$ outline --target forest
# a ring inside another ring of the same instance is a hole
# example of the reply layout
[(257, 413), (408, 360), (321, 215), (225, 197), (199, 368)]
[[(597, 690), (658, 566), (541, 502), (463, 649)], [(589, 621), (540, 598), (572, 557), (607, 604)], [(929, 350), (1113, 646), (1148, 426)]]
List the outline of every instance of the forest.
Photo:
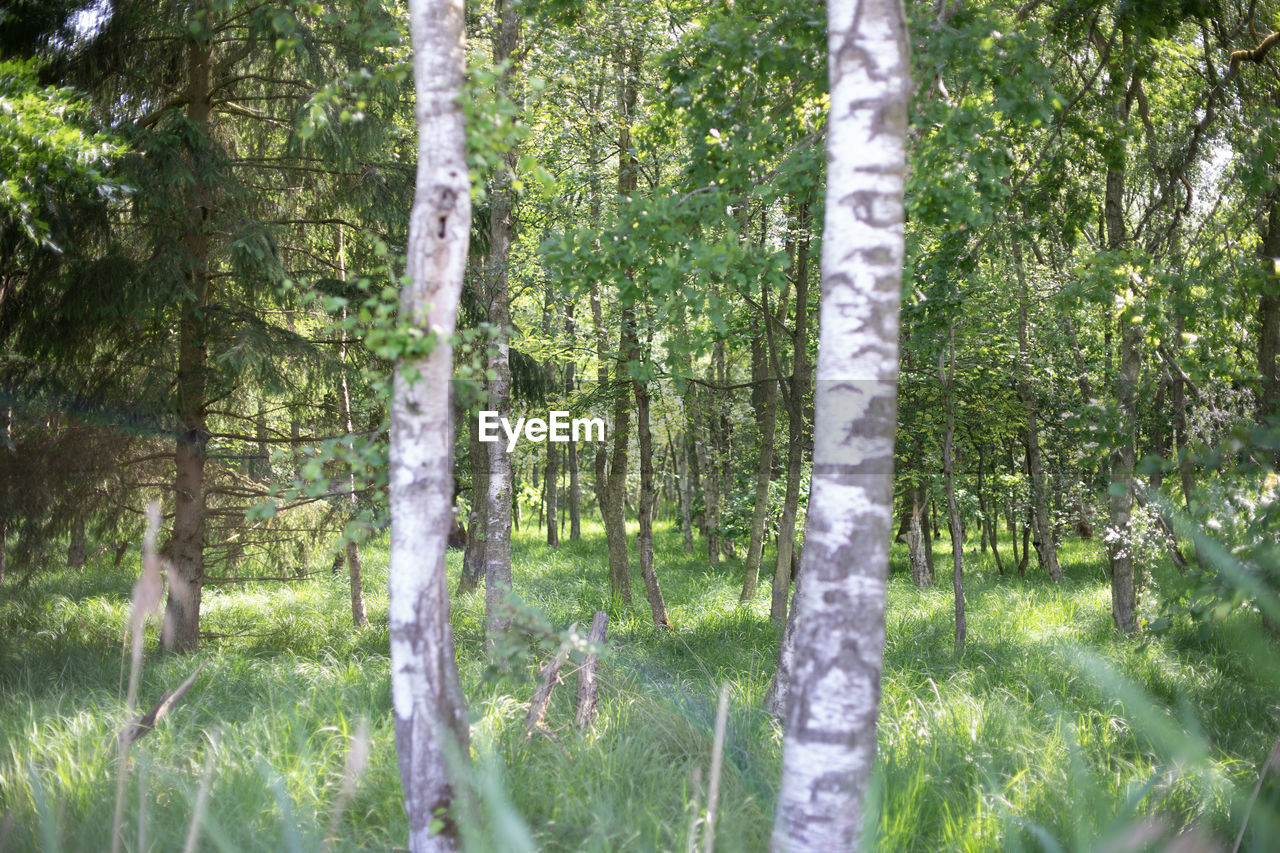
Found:
[(0, 22), (0, 851), (756, 851), (1270, 851), (1280, 847), (1280, 49), (1280, 5), (1268, 0), (655, 0), (6, 0)]

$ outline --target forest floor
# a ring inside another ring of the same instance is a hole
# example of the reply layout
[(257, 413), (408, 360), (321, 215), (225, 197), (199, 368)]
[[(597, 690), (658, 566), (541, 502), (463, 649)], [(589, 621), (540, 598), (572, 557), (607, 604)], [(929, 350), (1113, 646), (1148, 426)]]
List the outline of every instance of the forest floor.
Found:
[[(959, 656), (953, 649), (949, 571), (928, 591), (911, 586), (898, 548), (890, 588), (878, 767), (870, 811), (869, 848), (889, 850), (1094, 849), (1143, 829), (1140, 818), (1195, 824), (1230, 848), (1258, 773), (1280, 728), (1280, 654), (1249, 614), (1234, 615), (1207, 639), (1189, 625), (1135, 641), (1118, 640), (1111, 625), (1105, 559), (1096, 543), (1069, 541), (1063, 547), (1064, 583), (998, 576), (989, 557), (967, 556), (968, 646)], [(507, 677), (485, 676), (482, 592), (454, 599), (454, 622), (463, 687), (471, 703), (478, 797), (465, 820), (474, 850), (685, 850), (700, 839), (717, 690), (727, 680), (731, 702), (715, 841), (721, 851), (766, 850), (779, 774), (781, 728), (759, 709), (775, 665), (777, 633), (769, 622), (767, 584), (751, 607), (739, 607), (741, 564), (731, 559), (712, 569), (701, 554), (685, 554), (677, 532), (660, 523), (656, 559), (675, 630), (653, 629), (638, 581), (634, 609), (613, 617), (598, 720), (585, 736), (572, 728), (573, 677), (555, 692), (545, 723), (557, 734), (525, 737), (524, 717), (544, 651)], [(390, 709), (385, 542), (363, 547), (371, 628), (351, 629), (346, 582), (325, 572), (302, 582), (208, 588), (202, 629), (231, 637), (207, 640), (194, 658), (148, 656), (139, 697), (145, 709), (203, 662), (199, 681), (172, 714), (136, 746), (125, 815), (126, 850), (144, 833), (148, 850), (181, 850), (210, 750), (214, 750), (201, 850), (321, 851), (338, 796), (349, 736), (364, 717), (372, 734), (370, 762), (340, 823), (332, 850), (402, 848), (408, 832), (401, 804)], [(106, 556), (82, 574), (43, 573), (15, 598), (0, 597), (0, 850), (91, 851), (108, 849), (116, 787), (114, 735), (124, 724), (122, 641), (132, 577), (110, 572)], [(515, 535), (515, 589), (556, 628), (589, 621), (606, 604), (608, 587), (602, 530), (587, 524), (583, 539), (550, 552), (529, 532)], [(1256, 808), (1243, 849), (1262, 849), (1275, 829)], [(944, 539), (935, 545), (940, 573), (950, 564)]]

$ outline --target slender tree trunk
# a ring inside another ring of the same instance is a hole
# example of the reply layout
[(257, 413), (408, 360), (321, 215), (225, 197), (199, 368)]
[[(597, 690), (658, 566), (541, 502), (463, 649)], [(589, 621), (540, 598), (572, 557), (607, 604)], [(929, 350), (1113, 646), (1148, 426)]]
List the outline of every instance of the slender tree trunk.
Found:
[[(1139, 321), (1136, 300), (1125, 300), (1133, 303), (1120, 316), (1120, 340), (1119, 369), (1116, 376), (1117, 438), (1110, 462), (1110, 528), (1107, 539), (1111, 578), (1113, 617), (1118, 630), (1126, 634), (1136, 631), (1137, 589), (1131, 539), (1130, 522), (1134, 497), (1133, 473), (1136, 450), (1137, 393), (1141, 370), (1143, 327)], [(1121, 140), (1119, 153), (1113, 155), (1107, 171), (1104, 207), (1108, 249), (1114, 251), (1121, 250), (1127, 241), (1123, 202), (1125, 179), (1125, 146)], [(1125, 92), (1128, 86), (1125, 73), (1113, 70), (1111, 80), (1117, 120), (1122, 127), (1128, 123), (1129, 105)]]
[[(762, 357), (757, 381), (763, 381), (763, 385), (759, 387), (762, 406), (760, 431), (759, 462), (756, 479), (752, 523), (746, 562), (743, 588), (740, 599), (743, 604), (753, 601), (756, 595), (765, 534), (765, 527), (769, 509), (769, 487), (772, 479), (774, 438), (777, 413), (778, 393), (777, 384), (768, 359)], [(766, 315), (765, 322), (769, 322), (768, 311), (767, 284), (761, 287)]]
[(626, 493), (630, 431), (630, 384), (623, 379), (628, 373), (627, 363), (638, 355), (633, 312), (628, 308), (622, 312), (622, 328), (620, 334), (619, 355), (615, 369), (614, 445), (609, 468), (605, 501), (605, 525), (610, 569), (611, 595), (616, 605), (630, 606), (632, 602), (628, 547), (625, 525)]
[(1280, 405), (1280, 374), (1277, 370), (1277, 359), (1280, 355), (1280, 276), (1277, 272), (1275, 259), (1280, 256), (1280, 191), (1268, 195), (1267, 214), (1262, 226), (1259, 254), (1262, 271), (1263, 289), (1259, 298), (1258, 315), (1259, 330), (1258, 367), (1261, 383), (1257, 407), (1257, 418), (1259, 422), (1276, 413)]
[(636, 402), (638, 445), (641, 485), (639, 508), (639, 526), (638, 545), (641, 573), (655, 626), (671, 628), (654, 563), (652, 518), (656, 503), (652, 457), (653, 451), (650, 424), (650, 397), (647, 383), (636, 379), (633, 384)]
[(800, 586), (795, 604), (794, 656), (784, 735), (782, 776), (772, 848), (787, 853), (852, 850), (858, 843), (864, 794), (874, 763), (885, 625), (885, 602), (892, 517), (900, 293), (904, 256), (902, 208), (909, 67), (905, 13), (900, 3), (833, 0), (828, 5), (830, 108), (827, 135), (828, 171), (822, 266), (822, 300), (813, 476)]
[(469, 448), (472, 484), (467, 543), (464, 553), (457, 591), (459, 595), (469, 593), (477, 588), (485, 574), (485, 546), (488, 523), (488, 479), (489, 462), (488, 449), (491, 444), (479, 441), (478, 416), (474, 413), (468, 413)]
[[(346, 560), (349, 577), (353, 626), (358, 629), (369, 625), (364, 595), (362, 569), (357, 543), (348, 540), (345, 547)], [(350, 391), (345, 367), (347, 359), (347, 335), (345, 325), (341, 331), (340, 346), (340, 360), (343, 366), (340, 383), (342, 414), (345, 429), (348, 435), (354, 434), (354, 424)], [(340, 225), (338, 229), (338, 242), (337, 271), (339, 280), (345, 281), (347, 274), (345, 248), (344, 227)], [(359, 510), (354, 471), (348, 477), (349, 514), (352, 519), (357, 518)], [(347, 316), (344, 308), (343, 319)]]
[(685, 397), (685, 404), (688, 434), (686, 438), (689, 458), (691, 495), (695, 501), (702, 497), (702, 511), (694, 513), (694, 520), (705, 543), (709, 533), (706, 508), (708, 500), (704, 488), (703, 471), (709, 471), (707, 445), (704, 439), (700, 400), (701, 392), (695, 383), (690, 382)]
[[(960, 650), (964, 646), (967, 630), (963, 584), (963, 533), (954, 484), (954, 443), (955, 423), (953, 386), (955, 366), (954, 343), (954, 326), (948, 329), (948, 353), (939, 355), (939, 370), (945, 393), (946, 423), (943, 446), (943, 473), (948, 505), (949, 528), (953, 561), (953, 575), (955, 647)], [(946, 366), (944, 371), (944, 357)]]
[[(1189, 512), (1191, 508), (1191, 498), (1194, 487), (1194, 476), (1187, 450), (1188, 439), (1187, 428), (1185, 382), (1180, 369), (1174, 371), (1172, 391), (1174, 407), (1174, 449), (1177, 455), (1178, 468), (1185, 509)], [(1176, 340), (1181, 341), (1185, 330), (1185, 318), (1179, 311), (1175, 325)]]
[[(514, 143), (503, 156), (504, 163), (491, 194), (488, 288), (489, 322), (499, 332), (488, 362), (490, 404), (502, 419), (511, 417), (510, 319), (510, 296), (508, 274), (510, 249), (515, 231), (515, 193), (511, 184), (519, 154), (518, 146)], [(489, 443), (488, 501), (484, 555), (486, 590), (486, 633), (490, 641), (509, 627), (510, 619), (505, 610), (505, 599), (512, 587), (511, 533), (517, 508), (513, 508), (514, 482), (510, 455), (505, 440)], [(498, 86), (504, 92), (514, 94), (516, 69), (514, 55), (519, 44), (521, 20), (515, 0), (497, 0), (498, 19), (493, 34), (493, 56), (495, 64), (504, 67)]]
[(1022, 519), (1021, 528), (1022, 550), (1021, 558), (1018, 565), (1018, 572), (1020, 577), (1025, 577), (1025, 573), (1029, 563), (1032, 529), (1032, 511), (1029, 507)]
[(681, 526), (684, 549), (687, 553), (692, 553), (695, 549), (692, 532), (692, 516), (691, 512), (692, 490), (690, 485), (689, 474), (690, 462), (688, 448), (688, 441), (682, 436), (679, 451), (673, 447), (671, 451), (675, 458), (677, 466), (678, 488), (677, 488), (680, 505), (681, 519)]
[(982, 443), (971, 429), (970, 436), (977, 455), (977, 490), (979, 501), (979, 511), (981, 515), (980, 530), (985, 552), (986, 545), (990, 545), (999, 573), (1004, 576), (1004, 566), (999, 552), (996, 523), (996, 504), (986, 493), (985, 480), (986, 457)]
[[(202, 155), (192, 150), (192, 172), (196, 177), (180, 238), (187, 257), (187, 285), (192, 297), (183, 303), (179, 325), (179, 351), (176, 377), (179, 431), (175, 452), (175, 502), (173, 531), (169, 546), (171, 572), (161, 639), (162, 648), (171, 652), (192, 652), (198, 647), (200, 607), (204, 574), (205, 496), (205, 452), (209, 436), (205, 415), (207, 348), (203, 318), (210, 301), (209, 257), (211, 249), (207, 221), (211, 215), (212, 194), (199, 161)], [(187, 120), (200, 139), (210, 135), (212, 48), (210, 41), (193, 39), (188, 46)]]
[(545, 474), (545, 492), (547, 543), (549, 547), (559, 547), (558, 514), (559, 482), (560, 477), (559, 464), (559, 453), (557, 445), (547, 442), (547, 449), (548, 456)]
[[(604, 324), (598, 283), (593, 281), (591, 285), (590, 302), (594, 329), (596, 338), (597, 370), (597, 378), (598, 388), (602, 391), (610, 386), (607, 357), (608, 346)], [(593, 460), (593, 486), (601, 514), (602, 521), (606, 521), (606, 534), (607, 536), (608, 498), (607, 450), (605, 442), (596, 442)]]
[[(720, 543), (719, 555), (733, 559), (737, 558), (734, 538), (724, 535), (724, 513), (729, 491), (734, 485), (733, 466), (733, 448), (732, 425), (728, 415), (731, 404), (727, 391), (722, 391), (724, 403), (718, 407), (712, 418), (716, 430), (714, 440), (717, 464), (716, 478), (717, 486), (716, 521)], [(719, 339), (713, 348), (712, 361), (718, 386), (725, 389), (729, 384), (729, 370), (727, 360), (727, 349), (725, 341)]]
[[(566, 452), (569, 481), (567, 496), (570, 533), (570, 541), (578, 541), (581, 536), (581, 519), (580, 514), (581, 490), (578, 446), (571, 436)], [(575, 365), (572, 361), (566, 366), (564, 388), (566, 399), (575, 391)], [(567, 337), (572, 341), (576, 333), (573, 302), (568, 305), (566, 320)]]
[[(541, 487), (538, 490), (538, 507), (537, 528), (542, 529), (544, 522), (545, 499), (547, 495), (546, 488), (546, 477), (543, 475)], [(536, 486), (539, 482), (539, 468), (536, 460), (533, 465), (533, 484)]]
[[(717, 412), (718, 406), (712, 405), (707, 413), (707, 460), (703, 470), (706, 489), (705, 507), (706, 521), (706, 540), (708, 559), (711, 565), (716, 565), (719, 561), (722, 549), (720, 530), (721, 518), (721, 465), (720, 458), (722, 450), (719, 440), (719, 428), (720, 420)], [(716, 385), (716, 374), (713, 366), (708, 369), (707, 380), (710, 385)], [(714, 392), (713, 403), (718, 397), (720, 392)]]
[[(418, 129), (417, 176), (407, 255), (408, 284), (401, 293), (400, 318), (437, 337), (428, 356), (396, 367), (393, 380), (389, 485), (391, 528), (389, 583), (389, 628), (396, 745), (408, 819), (410, 853), (450, 853), (458, 849), (459, 834), (452, 810), (456, 793), (456, 767), (469, 757), (469, 724), (457, 672), (449, 616), (446, 549), (453, 518), (453, 421), (449, 402), (454, 328), (465, 269), (471, 217), (464, 121), (458, 101), (464, 76), (464, 16), (462, 0), (409, 0), (417, 100), (415, 110)], [(419, 377), (411, 383), (402, 368), (412, 366)]]
[(1028, 377), (1032, 374), (1028, 327), (1029, 294), (1020, 242), (1015, 235), (1012, 244), (1019, 290), (1019, 316), (1018, 335), (1020, 363), (1018, 383), (1018, 394), (1022, 402), (1026, 416), (1026, 448), (1028, 473), (1030, 477), (1036, 551), (1039, 562), (1054, 583), (1060, 581), (1062, 574), (1057, 555), (1049, 512), (1039, 442), (1039, 430), (1034, 390)]
[(791, 587), (791, 567), (795, 549), (795, 530), (798, 516), (800, 481), (803, 475), (806, 427), (806, 401), (809, 393), (811, 373), (808, 354), (809, 259), (811, 245), (809, 203), (807, 199), (798, 208), (798, 226), (801, 232), (796, 251), (795, 274), (795, 316), (792, 339), (792, 376), (787, 400), (788, 432), (787, 478), (782, 513), (777, 536), (777, 556), (772, 586), (770, 618), (775, 625), (783, 626), (787, 620), (788, 597)]
[(1016, 511), (1012, 499), (1006, 509), (1006, 520), (1007, 528), (1011, 538), (1011, 546), (1013, 554), (1013, 564), (1020, 569), (1021, 563), (1018, 539), (1018, 531), (1016, 521)]

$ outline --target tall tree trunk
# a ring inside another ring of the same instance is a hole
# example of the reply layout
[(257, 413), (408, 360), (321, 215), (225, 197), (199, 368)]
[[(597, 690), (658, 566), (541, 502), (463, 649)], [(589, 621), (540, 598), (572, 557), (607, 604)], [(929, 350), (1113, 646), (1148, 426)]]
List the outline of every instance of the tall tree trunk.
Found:
[[(706, 489), (705, 502), (706, 528), (706, 541), (708, 560), (711, 565), (718, 564), (722, 549), (720, 530), (721, 520), (721, 473), (722, 467), (720, 459), (722, 449), (719, 440), (720, 419), (718, 415), (719, 406), (712, 405), (707, 413), (707, 455), (706, 464), (703, 470)], [(713, 366), (708, 368), (707, 379), (709, 385), (716, 386), (716, 373)], [(712, 400), (718, 399), (720, 392), (716, 391)]]
[(1259, 298), (1258, 315), (1259, 328), (1258, 369), (1262, 381), (1257, 407), (1257, 418), (1259, 422), (1276, 413), (1280, 405), (1280, 375), (1277, 370), (1277, 359), (1280, 355), (1280, 275), (1277, 271), (1277, 258), (1280, 258), (1280, 190), (1268, 195), (1266, 217), (1261, 228), (1259, 255), (1262, 272), (1263, 288)]
[(772, 586), (770, 618), (773, 624), (781, 626), (786, 624), (789, 592), (791, 588), (791, 568), (795, 547), (795, 531), (798, 513), (800, 481), (803, 475), (806, 427), (806, 402), (810, 385), (810, 370), (808, 347), (809, 257), (811, 245), (809, 203), (807, 198), (798, 208), (798, 227), (801, 233), (797, 244), (794, 281), (796, 305), (792, 339), (792, 375), (789, 394), (785, 396), (788, 420), (788, 445), (786, 489), (777, 537), (777, 556)]
[[(733, 449), (732, 426), (728, 413), (731, 406), (727, 391), (720, 391), (724, 398), (724, 404), (718, 407), (712, 419), (716, 430), (714, 439), (717, 463), (717, 498), (716, 521), (720, 543), (719, 554), (732, 559), (737, 558), (734, 538), (724, 535), (724, 521), (725, 505), (734, 483), (733, 468)], [(725, 389), (730, 385), (730, 374), (727, 358), (727, 346), (725, 341), (719, 339), (713, 348), (712, 363), (715, 370), (716, 382), (720, 388)]]
[[(206, 423), (207, 348), (203, 318), (210, 299), (209, 259), (210, 245), (207, 221), (211, 215), (212, 195), (198, 151), (191, 151), (194, 186), (180, 237), (187, 259), (187, 285), (192, 297), (183, 303), (179, 325), (179, 348), (176, 380), (179, 433), (175, 451), (175, 503), (173, 533), (168, 549), (172, 569), (161, 636), (162, 647), (169, 652), (192, 652), (198, 646), (200, 606), (204, 574), (205, 494), (204, 470), (209, 433)], [(188, 49), (187, 119), (200, 141), (210, 135), (212, 46), (208, 40), (191, 40)]]
[(632, 598), (627, 537), (625, 526), (626, 493), (630, 431), (630, 384), (624, 380), (628, 373), (627, 363), (638, 355), (633, 312), (629, 307), (622, 311), (619, 351), (615, 372), (614, 444), (608, 472), (604, 517), (610, 569), (611, 595), (615, 604), (630, 606)]
[[(369, 625), (363, 587), (362, 567), (356, 542), (348, 541), (345, 546), (346, 560), (349, 577), (353, 626), (358, 629)], [(354, 434), (354, 425), (350, 391), (345, 367), (347, 359), (347, 333), (344, 325), (340, 339), (340, 360), (343, 365), (340, 382), (342, 414), (344, 427), (348, 435)], [(344, 226), (338, 225), (338, 236), (337, 273), (340, 281), (345, 281), (347, 274), (345, 250)], [(349, 512), (351, 519), (356, 519), (359, 510), (354, 471), (348, 477)], [(346, 315), (345, 308), (342, 315), (345, 321)]]
[(781, 783), (772, 847), (787, 853), (852, 850), (859, 840), (863, 797), (874, 763), (885, 625), (885, 602), (891, 532), (900, 296), (903, 265), (903, 196), (909, 65), (905, 13), (900, 3), (833, 0), (828, 5), (830, 101), (826, 219), (822, 244), (822, 300), (812, 488), (795, 617), (794, 657), (784, 736)]
[[(752, 523), (746, 562), (744, 580), (740, 601), (745, 604), (755, 600), (764, 541), (765, 528), (769, 507), (769, 486), (772, 478), (773, 460), (773, 446), (777, 413), (778, 391), (769, 358), (761, 356), (757, 380), (764, 383), (759, 388), (762, 407), (760, 429), (759, 456), (754, 497)], [(767, 292), (767, 285), (762, 285), (762, 296), (766, 323), (770, 322)]]
[[(1180, 481), (1185, 508), (1189, 512), (1191, 508), (1191, 498), (1194, 487), (1194, 475), (1187, 452), (1188, 436), (1185, 383), (1181, 369), (1175, 364), (1172, 389), (1174, 409), (1174, 448), (1177, 458)], [(1185, 317), (1179, 311), (1175, 325), (1176, 340), (1181, 341), (1185, 330)]]
[[(579, 540), (581, 535), (581, 519), (580, 514), (581, 490), (578, 446), (571, 436), (566, 449), (566, 459), (569, 477), (569, 484), (567, 494), (568, 510), (571, 542)], [(567, 400), (575, 389), (575, 374), (576, 368), (574, 362), (570, 361), (566, 367), (564, 385), (564, 392)], [(574, 314), (574, 304), (570, 301), (566, 316), (566, 332), (569, 340), (573, 340), (576, 334)]]
[[(631, 304), (625, 304), (621, 313), (619, 347), (614, 378), (615, 407), (614, 446), (609, 466), (605, 520), (610, 570), (611, 594), (615, 604), (631, 605), (632, 598), (625, 519), (630, 427), (630, 363), (639, 360), (634, 308)], [(618, 195), (622, 205), (629, 203), (636, 190), (638, 165), (632, 148), (631, 125), (636, 107), (639, 58), (636, 50), (619, 44), (614, 52), (615, 69), (618, 75), (617, 108), (619, 118), (618, 135)]]
[[(453, 522), (453, 423), (449, 401), (452, 366), (451, 337), (455, 329), (471, 224), (470, 191), (465, 153), (465, 128), (459, 101), (465, 64), (463, 3), (459, 0), (410, 0), (409, 7), (417, 98), (415, 113), (418, 128), (417, 179), (407, 254), (408, 284), (401, 293), (400, 318), (437, 337), (428, 356), (396, 367), (393, 380), (389, 485), (391, 528), (389, 583), (389, 627), (395, 735), (409, 828), (410, 853), (443, 853), (458, 849), (459, 833), (453, 814), (457, 765), (469, 756), (469, 724), (457, 672), (449, 615), (446, 558), (447, 538)], [(403, 368), (413, 367), (419, 378), (410, 383)]]
[(639, 526), (638, 545), (641, 573), (655, 626), (671, 628), (654, 563), (652, 518), (655, 507), (655, 496), (652, 440), (650, 426), (650, 397), (647, 383), (636, 379), (633, 384), (636, 402), (638, 446), (641, 486), (639, 506)]
[[(510, 319), (510, 296), (508, 274), (510, 249), (515, 230), (515, 193), (511, 183), (519, 153), (517, 143), (503, 155), (504, 167), (500, 171), (491, 194), (488, 288), (488, 319), (498, 335), (489, 357), (489, 404), (503, 419), (511, 416)], [(510, 621), (504, 602), (512, 587), (511, 542), (514, 485), (510, 454), (502, 437), (488, 446), (489, 459), (487, 525), (484, 550), (486, 593), (486, 633), (490, 641), (509, 627)], [(514, 56), (519, 43), (521, 21), (515, 0), (497, 0), (498, 19), (493, 34), (493, 57), (495, 65), (504, 68), (498, 86), (502, 92), (514, 96), (516, 68)]]
[[(607, 356), (608, 347), (598, 283), (592, 281), (590, 293), (590, 304), (596, 340), (597, 370), (598, 389), (602, 392), (609, 387), (609, 376)], [(596, 442), (593, 460), (593, 486), (601, 514), (602, 521), (606, 521), (606, 536), (608, 530), (607, 526), (608, 508), (608, 484), (607, 452), (605, 442)]]
[(704, 479), (701, 472), (708, 470), (707, 448), (702, 427), (701, 407), (700, 400), (701, 393), (697, 384), (690, 380), (684, 400), (688, 432), (686, 438), (689, 463), (691, 496), (695, 502), (702, 497), (702, 510), (694, 514), (694, 521), (705, 542), (709, 534), (706, 507), (708, 499), (704, 492)]
[[(1136, 631), (1137, 586), (1131, 539), (1130, 522), (1134, 497), (1133, 473), (1136, 450), (1137, 394), (1141, 368), (1143, 328), (1139, 320), (1137, 300), (1133, 298), (1119, 317), (1120, 333), (1119, 369), (1116, 376), (1117, 426), (1118, 434), (1110, 462), (1110, 529), (1107, 538), (1111, 578), (1113, 617), (1118, 630), (1127, 634)], [(1107, 170), (1104, 206), (1108, 251), (1120, 251), (1127, 241), (1123, 203), (1125, 179), (1125, 145), (1121, 139), (1119, 153), (1113, 154)], [(1116, 116), (1121, 128), (1127, 124), (1129, 109), (1126, 74), (1113, 70), (1111, 77)]]
[(955, 430), (954, 387), (955, 356), (954, 351), (954, 326), (948, 329), (948, 351), (939, 355), (939, 371), (945, 394), (946, 420), (943, 447), (943, 471), (948, 507), (949, 528), (953, 561), (954, 624), (954, 639), (957, 650), (963, 648), (967, 631), (963, 585), (963, 533), (954, 484), (954, 436)]
[(1019, 290), (1019, 309), (1018, 334), (1020, 365), (1018, 372), (1018, 395), (1022, 402), (1026, 417), (1026, 449), (1028, 473), (1030, 477), (1034, 530), (1034, 541), (1039, 562), (1054, 583), (1060, 581), (1062, 574), (1057, 555), (1049, 512), (1039, 442), (1039, 431), (1034, 389), (1029, 379), (1032, 372), (1028, 328), (1029, 294), (1020, 242), (1015, 234), (1012, 244)]

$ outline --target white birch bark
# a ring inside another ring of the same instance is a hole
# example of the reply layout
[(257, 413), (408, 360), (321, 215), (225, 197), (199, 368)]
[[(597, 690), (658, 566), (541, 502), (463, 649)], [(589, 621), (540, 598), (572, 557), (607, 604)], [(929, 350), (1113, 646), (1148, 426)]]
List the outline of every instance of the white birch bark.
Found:
[(445, 556), (452, 515), (453, 422), (450, 409), (451, 347), (467, 254), (470, 224), (470, 195), (464, 151), (464, 119), (456, 101), (463, 79), (464, 0), (410, 0), (418, 135), (417, 184), (411, 216), (407, 264), (410, 281), (401, 294), (401, 323), (419, 328), (435, 342), (427, 356), (397, 362), (391, 407), (389, 625), (396, 743), (410, 829), (409, 848), (412, 853), (457, 850), (458, 834), (450, 813), (454, 798), (453, 766), (468, 755), (468, 722), (458, 678), (450, 627)]
[(900, 0), (830, 0), (828, 34), (831, 105), (827, 135), (828, 169), (826, 215), (822, 253), (822, 298), (815, 407), (815, 437), (812, 491), (795, 606), (794, 648), (786, 710), (781, 789), (772, 843), (774, 851), (848, 851), (859, 841), (863, 795), (873, 767), (885, 628), (885, 595), (891, 534), (899, 307), (904, 248), (903, 203), (909, 63), (905, 13)]

